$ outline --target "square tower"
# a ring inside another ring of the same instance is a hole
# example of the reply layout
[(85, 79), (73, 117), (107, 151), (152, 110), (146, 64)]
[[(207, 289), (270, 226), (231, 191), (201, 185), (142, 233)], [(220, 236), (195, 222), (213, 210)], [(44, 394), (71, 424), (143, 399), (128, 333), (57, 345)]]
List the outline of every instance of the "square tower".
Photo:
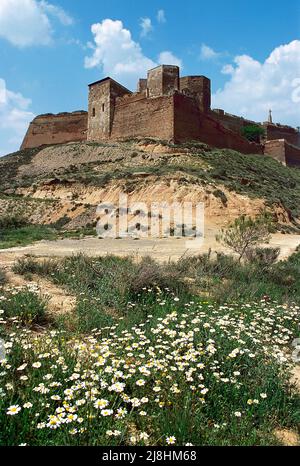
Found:
[(194, 98), (197, 102), (200, 110), (205, 113), (209, 112), (211, 108), (211, 83), (210, 79), (204, 76), (187, 76), (180, 79), (180, 90), (182, 93)]
[(156, 98), (156, 97), (172, 95), (174, 92), (179, 90), (179, 67), (171, 65), (161, 65), (148, 71), (147, 84), (147, 96), (150, 98)]
[(110, 137), (114, 115), (115, 101), (116, 97), (121, 97), (128, 94), (133, 94), (129, 90), (112, 79), (108, 77), (89, 85), (88, 121), (88, 125), (87, 140), (93, 140), (95, 141), (103, 139), (107, 139)]

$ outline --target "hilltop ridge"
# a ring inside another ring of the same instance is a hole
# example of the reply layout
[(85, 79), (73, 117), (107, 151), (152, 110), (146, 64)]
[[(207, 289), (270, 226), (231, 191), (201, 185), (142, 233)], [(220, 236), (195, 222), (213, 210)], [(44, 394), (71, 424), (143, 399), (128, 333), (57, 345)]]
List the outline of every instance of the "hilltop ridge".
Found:
[(82, 142), (28, 149), (11, 154), (0, 159), (1, 184), (0, 193), (0, 212), (17, 211), (21, 210), (32, 220), (39, 223), (49, 223), (63, 220), (65, 227), (83, 226), (94, 223), (96, 208), (100, 201), (116, 201), (120, 192), (125, 192), (133, 200), (138, 200), (147, 202), (165, 200), (191, 200), (197, 202), (204, 202), (207, 217), (218, 226), (222, 226), (243, 213), (255, 215), (264, 208), (273, 212), (279, 231), (298, 232), (300, 227), (300, 173), (298, 169), (285, 167), (269, 157), (261, 155), (245, 155), (229, 149), (215, 149), (198, 142), (175, 145), (148, 138), (140, 138), (122, 142), (100, 143)]

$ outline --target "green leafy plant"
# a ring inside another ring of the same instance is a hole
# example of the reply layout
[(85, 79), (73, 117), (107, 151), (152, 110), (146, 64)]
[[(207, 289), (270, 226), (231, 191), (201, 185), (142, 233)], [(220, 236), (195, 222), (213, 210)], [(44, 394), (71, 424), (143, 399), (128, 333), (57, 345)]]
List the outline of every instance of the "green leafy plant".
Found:
[(222, 229), (220, 234), (216, 236), (217, 241), (221, 243), (239, 255), (239, 262), (249, 250), (261, 243), (267, 243), (270, 239), (270, 232), (272, 228), (272, 223), (270, 217), (266, 214), (261, 214), (260, 216), (254, 219), (243, 215), (236, 219), (231, 223), (227, 229)]
[(2, 304), (3, 309), (5, 317), (16, 317), (23, 323), (27, 325), (36, 324), (40, 324), (45, 323), (45, 315), (47, 307), (47, 298), (41, 297), (36, 293), (26, 289), (25, 289), (17, 293), (8, 294)]
[(280, 253), (280, 248), (278, 247), (276, 248), (256, 248), (248, 249), (246, 252), (246, 257), (249, 262), (255, 263), (262, 266), (263, 267), (269, 267), (275, 263)]
[(7, 281), (5, 272), (0, 268), (0, 286), (5, 284), (6, 282)]
[(260, 138), (264, 136), (265, 132), (263, 128), (261, 126), (255, 125), (248, 125), (244, 127), (243, 127), (241, 131), (241, 134), (247, 139), (252, 142), (256, 142), (258, 143), (260, 142)]

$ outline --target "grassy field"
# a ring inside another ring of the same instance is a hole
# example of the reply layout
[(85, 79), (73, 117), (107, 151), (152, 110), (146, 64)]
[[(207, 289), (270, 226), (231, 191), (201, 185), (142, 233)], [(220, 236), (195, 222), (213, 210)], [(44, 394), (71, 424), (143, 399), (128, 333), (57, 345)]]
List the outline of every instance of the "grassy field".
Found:
[(15, 247), (25, 246), (41, 240), (55, 240), (61, 238), (77, 238), (89, 235), (95, 236), (96, 234), (95, 228), (83, 228), (73, 231), (64, 230), (60, 225), (51, 225), (31, 224), (24, 218), (17, 216), (4, 216), (0, 218), (0, 249), (5, 249)]
[[(81, 255), (57, 261), (26, 258), (15, 263), (14, 271), (25, 276), (29, 284), (23, 289), (2, 288), (0, 336), (5, 340), (7, 359), (1, 363), (0, 420), (0, 445), (13, 445), (275, 445), (279, 443), (273, 432), (278, 428), (296, 428), (300, 421), (300, 395), (292, 389), (290, 380), (291, 362), (291, 342), (300, 335), (300, 306), (299, 271), (300, 251), (287, 261), (276, 264), (238, 263), (230, 258), (202, 256), (190, 261), (183, 259), (176, 264), (158, 264), (147, 257), (138, 263), (131, 258), (106, 257), (93, 259)], [(39, 294), (33, 280), (37, 275), (45, 277), (77, 297), (75, 312), (62, 316), (48, 315), (46, 298)]]

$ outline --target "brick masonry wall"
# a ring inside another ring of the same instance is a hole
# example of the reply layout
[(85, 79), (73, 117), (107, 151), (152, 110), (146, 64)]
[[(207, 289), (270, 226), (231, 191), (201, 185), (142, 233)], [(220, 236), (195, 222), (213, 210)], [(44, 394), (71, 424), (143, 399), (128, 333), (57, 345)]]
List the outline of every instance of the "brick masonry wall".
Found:
[(291, 127), (284, 126), (280, 126), (268, 124), (264, 124), (264, 127), (266, 131), (266, 140), (286, 139), (289, 143), (300, 147), (300, 139), (299, 134), (297, 130)]
[(174, 119), (175, 131), (175, 141), (199, 140), (214, 147), (234, 149), (243, 153), (262, 153), (262, 146), (254, 143), (251, 143), (241, 136), (226, 128), (208, 114), (201, 112), (198, 108), (193, 99), (180, 94), (174, 94), (175, 115)]
[(115, 81), (111, 79), (107, 79), (89, 86), (89, 96), (88, 119), (88, 126), (87, 139), (90, 141), (104, 140), (110, 138), (114, 117), (114, 109), (116, 100), (124, 97), (122, 96), (130, 97), (132, 92), (120, 85)]
[(265, 149), (264, 151), (266, 155), (270, 155), (272, 157), (285, 165), (293, 167), (300, 167), (300, 148), (291, 144), (290, 144), (283, 139), (266, 141), (265, 145)]
[(81, 112), (63, 113), (55, 115), (51, 114), (41, 115), (35, 118), (30, 124), (20, 149), (38, 147), (42, 145), (59, 144), (75, 141), (84, 141), (87, 137), (87, 124), (88, 116), (87, 112), (79, 111)]
[(159, 97), (165, 95), (171, 95), (175, 90), (179, 91), (179, 68), (176, 66), (172, 66), (162, 65), (148, 71), (147, 77), (147, 81), (148, 97), (153, 98)]
[(105, 80), (107, 81), (90, 86), (89, 91), (88, 116), (88, 125), (87, 140), (96, 140), (100, 139), (104, 137), (109, 137), (110, 131), (111, 122), (110, 117), (111, 112), (110, 89), (110, 80)]
[(138, 94), (127, 98), (117, 99), (115, 109), (111, 135), (111, 139), (120, 139), (128, 137), (152, 137), (165, 140), (169, 140), (173, 139), (174, 129), (173, 120), (174, 122), (174, 115), (173, 96), (165, 96), (153, 99), (148, 99), (142, 95)]
[(201, 111), (205, 112), (209, 112), (211, 107), (211, 82), (207, 77), (203, 76), (188, 76), (180, 78), (180, 91), (195, 98), (198, 104)]
[(264, 153), (272, 157), (283, 164), (286, 165), (285, 151), (285, 143), (284, 139), (278, 139), (280, 140), (276, 140), (266, 141), (264, 147)]
[(232, 115), (227, 113), (222, 110), (220, 111), (213, 110), (211, 113), (211, 116), (218, 121), (224, 126), (229, 129), (241, 135), (241, 131), (244, 126), (253, 125), (260, 125), (260, 123), (242, 118), (238, 116)]
[(294, 146), (290, 144), (286, 143), (285, 146), (285, 153), (286, 163), (288, 166), (295, 167), (300, 167), (300, 147)]

